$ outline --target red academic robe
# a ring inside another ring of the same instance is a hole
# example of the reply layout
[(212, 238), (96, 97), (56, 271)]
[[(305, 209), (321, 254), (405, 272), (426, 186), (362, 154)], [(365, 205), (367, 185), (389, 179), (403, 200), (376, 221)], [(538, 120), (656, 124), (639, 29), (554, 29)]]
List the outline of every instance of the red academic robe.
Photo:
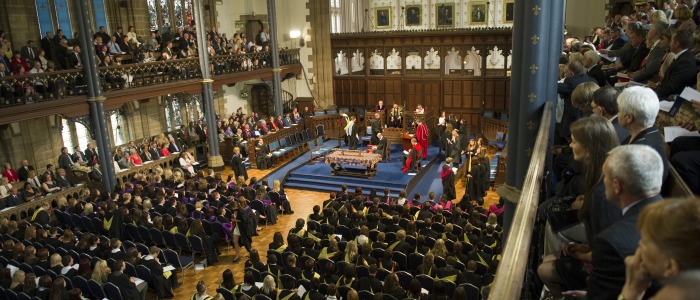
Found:
[[(406, 161), (406, 163), (403, 169), (402, 170), (404, 173), (408, 171), (412, 163), (413, 159), (414, 153), (410, 153)], [(420, 144), (416, 144), (412, 150), (410, 151), (414, 151), (416, 154), (414, 155), (420, 155), (421, 150), (423, 149)]]
[(422, 123), (417, 127), (416, 131), (416, 135), (415, 136), (418, 143), (423, 148), (421, 149), (425, 149), (422, 154), (422, 158), (425, 159), (427, 158), (428, 140), (428, 129), (426, 125), (427, 124)]

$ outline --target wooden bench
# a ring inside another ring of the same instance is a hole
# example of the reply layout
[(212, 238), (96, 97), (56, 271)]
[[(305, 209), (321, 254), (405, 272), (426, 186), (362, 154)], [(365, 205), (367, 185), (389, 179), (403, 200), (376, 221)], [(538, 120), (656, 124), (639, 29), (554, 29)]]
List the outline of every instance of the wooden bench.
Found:
[[(287, 158), (299, 153), (296, 147), (302, 143), (297, 141), (297, 132), (300, 136), (304, 129), (304, 125), (292, 125), (291, 127), (283, 128), (276, 132), (266, 134), (266, 135), (256, 138), (252, 138), (247, 141), (249, 163), (251, 164), (251, 167), (257, 167), (256, 160), (256, 151), (255, 149), (261, 138), (263, 141), (263, 145), (271, 151), (277, 151), (280, 149), (284, 149), (285, 154), (278, 157), (281, 159)], [(270, 148), (270, 144), (274, 144), (272, 148)], [(284, 140), (284, 143), (279, 141)]]
[(481, 134), (489, 141), (494, 141), (498, 140), (499, 132), (504, 138), (508, 131), (508, 122), (492, 118), (487, 118), (481, 117), (479, 118), (480, 130)]

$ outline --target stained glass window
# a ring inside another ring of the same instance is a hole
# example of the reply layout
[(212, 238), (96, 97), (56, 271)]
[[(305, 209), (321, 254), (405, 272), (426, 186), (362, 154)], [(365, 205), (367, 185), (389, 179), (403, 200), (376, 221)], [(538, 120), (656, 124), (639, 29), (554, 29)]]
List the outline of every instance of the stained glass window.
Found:
[(178, 0), (175, 0), (174, 3), (175, 26), (179, 28), (179, 27), (183, 27), (183, 23), (184, 19), (183, 18), (182, 1)]
[(162, 25), (164, 28), (168, 28), (171, 26), (168, 0), (160, 0), (160, 6), (162, 18)]
[(158, 17), (155, 2), (157, 0), (147, 0), (148, 11), (149, 19), (150, 31), (157, 31), (159, 28), (158, 21)]
[(193, 4), (192, 0), (184, 0), (185, 4), (185, 9), (184, 13), (185, 17), (186, 25), (191, 24), (194, 18), (193, 9)]

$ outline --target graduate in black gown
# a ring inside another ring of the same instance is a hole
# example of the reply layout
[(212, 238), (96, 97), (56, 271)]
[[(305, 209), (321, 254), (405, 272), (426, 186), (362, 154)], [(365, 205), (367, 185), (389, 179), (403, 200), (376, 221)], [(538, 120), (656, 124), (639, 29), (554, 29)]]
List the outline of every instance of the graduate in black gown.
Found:
[(474, 157), (470, 175), (468, 175), (468, 179), (467, 192), (469, 195), (470, 199), (477, 201), (478, 205), (483, 205), (484, 201), (483, 197), (485, 196), (487, 191), (489, 187), (489, 176), (488, 169), (485, 164), (486, 159), (482, 157)]
[(449, 200), (453, 200), (456, 198), (455, 183), (455, 175), (453, 171), (451, 166), (452, 162), (452, 158), (447, 156), (445, 163), (442, 167), (440, 175), (442, 180), (443, 191), (443, 195)]
[(245, 180), (248, 180), (248, 177), (246, 169), (244, 165), (244, 161), (242, 156), (240, 152), (241, 149), (238, 147), (234, 147), (234, 153), (231, 159), (231, 166), (234, 173), (236, 177), (243, 176)]
[(270, 152), (269, 151), (268, 147), (265, 146), (262, 139), (260, 139), (258, 144), (255, 148), (256, 152), (256, 164), (259, 170), (260, 169), (266, 169), (272, 167), (272, 157)]

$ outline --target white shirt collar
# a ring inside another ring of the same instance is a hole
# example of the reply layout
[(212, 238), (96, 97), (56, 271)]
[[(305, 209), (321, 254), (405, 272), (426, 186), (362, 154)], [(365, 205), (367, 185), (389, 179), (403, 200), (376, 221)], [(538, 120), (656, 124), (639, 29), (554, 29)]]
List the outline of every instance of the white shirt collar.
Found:
[(637, 201), (627, 206), (622, 209), (622, 215), (624, 216), (628, 210), (632, 208), (634, 206), (641, 202), (642, 202), (643, 198), (642, 200)]

